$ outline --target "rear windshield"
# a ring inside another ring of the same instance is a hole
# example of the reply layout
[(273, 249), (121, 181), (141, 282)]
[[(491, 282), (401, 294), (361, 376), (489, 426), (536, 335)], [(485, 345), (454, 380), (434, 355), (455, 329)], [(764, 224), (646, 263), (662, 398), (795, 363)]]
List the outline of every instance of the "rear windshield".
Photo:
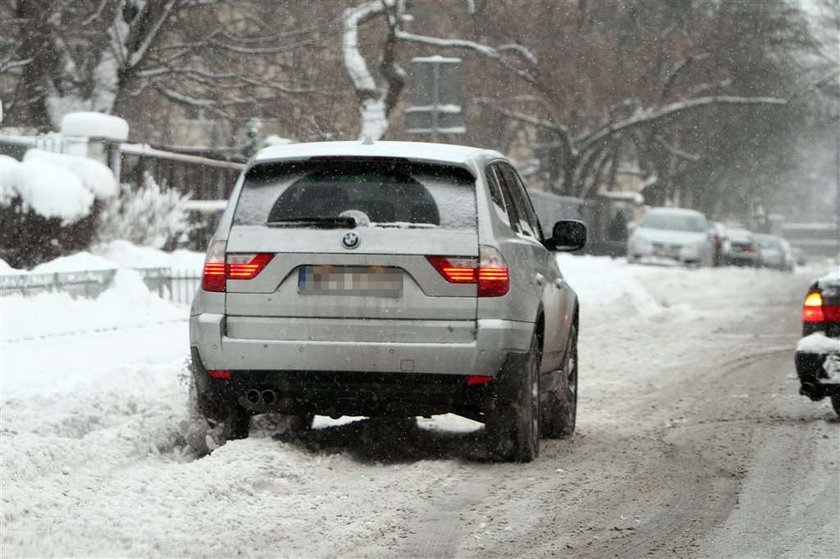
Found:
[(476, 228), (475, 178), (462, 168), (402, 161), (310, 160), (257, 166), (249, 170), (234, 215), (234, 225), (259, 225), (301, 221), (297, 226), (306, 227), (307, 220), (353, 217), (357, 226), (424, 228)]
[(639, 226), (646, 228), (688, 232), (707, 232), (708, 224), (702, 216), (690, 214), (660, 213), (651, 212), (646, 215)]
[(770, 249), (777, 249), (781, 248), (779, 240), (773, 237), (756, 237), (757, 243), (761, 248)]

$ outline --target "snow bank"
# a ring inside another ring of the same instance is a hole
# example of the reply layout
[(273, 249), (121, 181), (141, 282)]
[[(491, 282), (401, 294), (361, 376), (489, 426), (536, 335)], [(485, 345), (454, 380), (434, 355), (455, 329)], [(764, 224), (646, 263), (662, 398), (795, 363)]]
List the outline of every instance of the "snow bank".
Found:
[(68, 272), (109, 270), (116, 269), (118, 266), (113, 262), (87, 252), (81, 252), (71, 255), (60, 257), (48, 262), (38, 265), (31, 270), (32, 273), (45, 273)]
[(105, 166), (91, 159), (49, 152), (34, 149), (28, 151), (21, 163), (7, 156), (0, 156), (0, 204), (7, 204), (11, 198), (19, 196), (27, 208), (46, 218), (59, 218), (70, 224), (88, 215), (95, 199), (104, 199), (114, 196), (117, 192), (117, 184), (113, 173)]
[(79, 332), (140, 326), (152, 323), (187, 319), (184, 311), (150, 293), (138, 273), (128, 270), (117, 270), (112, 286), (96, 299), (74, 298), (65, 293), (46, 293), (29, 297), (18, 295), (0, 297), (0, 341), (16, 340)]
[(5, 204), (17, 194), (16, 187), (18, 180), (18, 168), (20, 164), (17, 160), (8, 156), (0, 154), (0, 204)]
[(88, 215), (93, 204), (94, 194), (86, 188), (78, 176), (69, 170), (44, 159), (30, 158), (18, 165), (16, 172), (16, 183), (14, 187), (26, 206), (45, 218), (60, 218), (70, 224)]
[(198, 271), (202, 270), (205, 257), (204, 253), (184, 250), (177, 250), (171, 253), (150, 247), (136, 245), (128, 241), (122, 240), (115, 240), (95, 246), (92, 250), (98, 256), (114, 264), (128, 268), (144, 268), (165, 267), (180, 271)]
[(24, 162), (31, 160), (45, 160), (57, 166), (65, 168), (75, 174), (81, 181), (85, 188), (89, 190), (98, 199), (105, 199), (115, 196), (119, 190), (115, 176), (109, 168), (101, 163), (89, 158), (50, 152), (34, 149), (28, 151), (24, 157)]

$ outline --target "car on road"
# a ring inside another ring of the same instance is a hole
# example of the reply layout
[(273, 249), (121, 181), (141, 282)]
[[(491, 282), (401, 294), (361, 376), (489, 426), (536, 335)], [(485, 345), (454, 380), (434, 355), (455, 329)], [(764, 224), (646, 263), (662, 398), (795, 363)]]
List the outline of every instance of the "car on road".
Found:
[(714, 249), (709, 223), (703, 214), (694, 210), (675, 208), (651, 208), (634, 229), (628, 241), (627, 257), (629, 262), (660, 261), (666, 260), (688, 265), (709, 266), (713, 265)]
[(793, 271), (795, 265), (794, 258), (790, 245), (786, 240), (778, 236), (762, 234), (755, 234), (754, 236), (759, 248), (759, 262), (760, 266), (784, 271)]
[(727, 229), (727, 234), (724, 244), (723, 262), (727, 265), (755, 267), (760, 266), (760, 248), (752, 232), (746, 229), (737, 227), (731, 227)]
[(285, 415), (296, 429), (308, 428), (315, 414), (408, 417), (455, 413), (483, 422), (490, 455), (500, 460), (529, 461), (538, 456), (540, 439), (571, 436), (575, 427), (577, 391), (578, 298), (558, 267), (556, 252), (577, 250), (585, 244), (586, 228), (579, 220), (560, 220), (544, 235), (524, 183), (509, 159), (494, 151), (460, 146), (403, 142), (328, 142), (271, 147), (260, 151), (244, 170), (208, 249), (202, 282), (191, 309), (190, 340), (196, 401), (199, 412), (228, 439), (247, 437), (250, 415), (270, 412)]
[(800, 383), (800, 393), (816, 401), (829, 397), (835, 411), (840, 416), (840, 271), (824, 276), (813, 283), (805, 297), (802, 314), (803, 326), (803, 337), (798, 344), (795, 353), (795, 364)]
[(713, 246), (713, 266), (717, 267), (722, 265), (723, 261), (723, 256), (725, 248), (726, 232), (727, 228), (723, 223), (715, 221), (711, 223), (710, 229)]

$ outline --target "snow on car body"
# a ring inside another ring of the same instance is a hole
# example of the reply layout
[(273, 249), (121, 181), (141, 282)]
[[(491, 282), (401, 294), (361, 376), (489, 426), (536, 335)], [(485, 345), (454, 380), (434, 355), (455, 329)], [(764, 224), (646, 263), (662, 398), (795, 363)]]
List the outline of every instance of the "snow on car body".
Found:
[(815, 401), (830, 397), (835, 411), (840, 415), (840, 271), (821, 277), (810, 287), (803, 305), (803, 337), (797, 345), (795, 356), (796, 367), (801, 386), (799, 392)]
[(459, 146), (395, 142), (333, 142), (272, 147), (262, 150), (243, 173), (208, 251), (203, 281), (191, 310), (190, 335), (199, 405), (205, 416), (223, 423), (229, 437), (246, 435), (248, 414), (273, 411), (292, 415), (299, 426), (308, 425), (313, 414), (410, 416), (454, 412), (488, 423), (491, 447), (503, 459), (530, 460), (538, 454), (540, 425), (547, 436), (563, 436), (573, 432), (576, 401), (577, 296), (564, 280), (552, 251), (578, 249), (586, 239), (581, 222), (561, 221), (545, 239), (523, 183), (509, 161), (497, 152)]

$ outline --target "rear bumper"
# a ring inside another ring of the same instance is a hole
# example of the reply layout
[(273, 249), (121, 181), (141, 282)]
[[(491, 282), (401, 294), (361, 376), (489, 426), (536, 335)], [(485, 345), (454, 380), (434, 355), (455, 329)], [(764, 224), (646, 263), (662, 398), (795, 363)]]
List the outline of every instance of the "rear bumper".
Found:
[(726, 263), (732, 265), (753, 266), (757, 266), (759, 262), (758, 256), (753, 254), (745, 253), (728, 253), (723, 258)]
[(813, 400), (820, 400), (826, 397), (833, 396), (840, 396), (840, 382), (829, 380), (824, 368), (825, 361), (829, 354), (822, 353), (804, 352), (795, 352), (795, 361), (797, 373), (800, 381), (800, 393), (807, 396)]
[(464, 342), (460, 336), (452, 336), (456, 340), (448, 343), (434, 342), (314, 341), (303, 339), (289, 340), (233, 338), (226, 335), (225, 315), (205, 313), (190, 318), (190, 344), (197, 348), (204, 366), (209, 369), (264, 371), (317, 371), (391, 373), (415, 373), (494, 376), (499, 370), (508, 354), (526, 352), (530, 346), (534, 323), (500, 320), (477, 320), (475, 338)]

